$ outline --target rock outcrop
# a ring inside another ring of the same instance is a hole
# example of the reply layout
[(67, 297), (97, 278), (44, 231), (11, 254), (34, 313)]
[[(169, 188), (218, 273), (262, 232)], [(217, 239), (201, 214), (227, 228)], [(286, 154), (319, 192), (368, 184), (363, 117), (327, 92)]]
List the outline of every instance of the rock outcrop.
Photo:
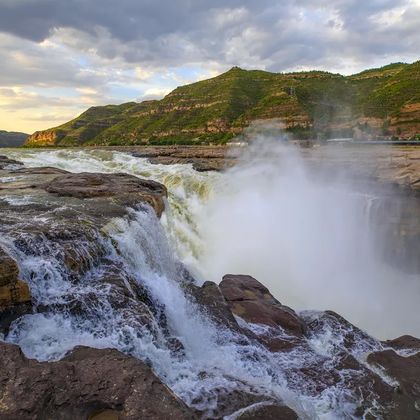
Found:
[(56, 177), (44, 186), (45, 190), (50, 193), (66, 197), (75, 197), (80, 199), (102, 197), (111, 197), (117, 200), (124, 205), (140, 203), (147, 203), (153, 208), (159, 217), (164, 209), (164, 199), (167, 195), (166, 187), (161, 184), (150, 180), (143, 180), (131, 175), (119, 173), (108, 174), (88, 173), (79, 173), (77, 174), (68, 174)]
[(304, 324), (292, 309), (282, 305), (271, 294), (267, 288), (251, 276), (239, 275), (226, 275), (220, 284), (220, 288), (232, 312), (246, 321), (253, 324), (259, 324), (274, 328), (280, 327), (286, 331), (297, 336), (303, 335), (304, 329)]
[(165, 420), (171, 418), (178, 420), (185, 419), (196, 419), (196, 415), (165, 386), (145, 363), (112, 349), (93, 349), (85, 347), (77, 347), (60, 361), (51, 363), (46, 362), (42, 363), (27, 359), (18, 347), (10, 344), (0, 343), (0, 418), (25, 420), (42, 419), (68, 420), (73, 419), (93, 419), (97, 420), (110, 419), (129, 420), (148, 419)]
[(13, 159), (8, 158), (7, 156), (1, 155), (0, 156), (0, 170), (4, 169), (11, 168), (18, 166), (22, 166), (22, 163)]
[(11, 322), (23, 315), (31, 311), (31, 294), (27, 283), (24, 282), (19, 279), (19, 270), (16, 261), (5, 252), (1, 246), (0, 249), (0, 334), (8, 333), (7, 332)]
[(400, 355), (393, 350), (385, 350), (369, 354), (367, 360), (371, 365), (375, 366), (383, 373), (397, 382), (397, 390), (398, 394), (395, 398), (393, 405), (390, 405), (390, 409), (387, 414), (387, 418), (392, 419), (415, 419), (420, 418), (420, 347), (417, 347), (417, 351), (409, 355)]
[(273, 404), (256, 404), (255, 406), (243, 411), (244, 412), (239, 413), (236, 419), (243, 420), (297, 420), (298, 418), (295, 412), (286, 406), (282, 406)]

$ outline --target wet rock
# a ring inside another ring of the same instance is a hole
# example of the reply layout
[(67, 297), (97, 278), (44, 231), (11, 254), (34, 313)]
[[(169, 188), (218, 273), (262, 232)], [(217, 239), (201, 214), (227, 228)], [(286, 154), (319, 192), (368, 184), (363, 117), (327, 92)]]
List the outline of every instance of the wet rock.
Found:
[[(308, 338), (317, 340), (319, 346), (321, 342), (328, 356), (325, 366), (307, 372), (308, 376), (325, 383), (325, 374), (330, 370), (335, 378), (332, 383), (336, 385), (344, 383), (347, 389), (351, 389), (360, 400), (356, 412), (356, 416), (370, 418), (365, 415), (370, 412), (371, 418), (381, 418), (393, 420), (418, 419), (418, 414), (415, 410), (415, 395), (403, 389), (398, 384), (399, 379), (395, 372), (407, 379), (410, 384), (416, 387), (416, 378), (420, 378), (420, 367), (419, 360), (400, 357), (393, 350), (377, 351), (382, 349), (382, 344), (334, 312), (330, 311), (302, 314), (306, 322), (306, 334)], [(360, 357), (364, 358), (367, 354), (368, 364), (360, 362)], [(406, 375), (411, 368), (412, 375)], [(359, 361), (354, 355), (359, 355)], [(417, 365), (417, 371), (413, 368)]]
[[(214, 387), (211, 393), (198, 395), (193, 401), (194, 407), (203, 407), (203, 410), (197, 409), (201, 419), (217, 419), (234, 418), (240, 413), (248, 408), (261, 403), (276, 403), (268, 397), (256, 392), (244, 383), (238, 384), (238, 389), (230, 389), (222, 386)], [(203, 373), (203, 379), (207, 376)]]
[(0, 247), (0, 287), (14, 283), (18, 280), (19, 270), (16, 261), (12, 258)]
[(14, 166), (19, 166), (23, 165), (21, 162), (11, 159), (6, 156), (2, 155), (0, 155), (0, 169), (6, 169), (7, 167)]
[(273, 404), (256, 404), (255, 406), (244, 410), (235, 419), (246, 420), (297, 420), (298, 418), (297, 414), (293, 410), (286, 406), (279, 405)]
[(399, 349), (412, 349), (417, 350), (417, 348), (420, 352), (420, 339), (418, 338), (413, 337), (409, 335), (406, 335), (402, 336), (392, 340), (388, 340), (382, 343), (386, 346), (388, 346), (398, 350)]
[(12, 258), (0, 247), (0, 333), (7, 333), (10, 325), (14, 320), (31, 311), (31, 294), (27, 284), (19, 279), (19, 270), (16, 261)]
[(45, 175), (52, 175), (57, 174), (57, 175), (69, 173), (68, 171), (59, 168), (53, 167), (32, 167), (30, 168), (24, 167), (18, 169), (13, 172), (15, 173), (20, 174), (24, 174)]
[(304, 324), (293, 310), (283, 305), (273, 297), (267, 288), (251, 276), (241, 275), (233, 275), (229, 274), (224, 276), (220, 286), (221, 291), (233, 313), (250, 323), (257, 324), (262, 324), (271, 327), (280, 327), (287, 332), (297, 336), (302, 336), (304, 331)]
[(31, 300), (31, 296), (30, 291), (28, 285), (24, 282), (19, 280), (15, 282), (5, 286), (0, 287), (0, 308), (30, 302)]
[[(15, 237), (14, 242), (15, 247), (26, 255), (42, 257), (47, 260), (53, 258), (62, 263), (63, 269), (71, 280), (75, 283), (79, 282), (82, 276), (101, 260), (105, 256), (106, 252), (97, 227), (89, 220), (87, 216), (70, 218), (67, 223), (61, 222), (56, 214), (57, 220), (53, 219), (47, 223), (29, 225), (25, 224), (22, 230), (16, 228), (13, 233)], [(36, 214), (36, 212), (32, 207), (31, 212)], [(70, 211), (69, 216), (74, 216)]]
[(148, 159), (152, 164), (163, 164), (167, 165), (180, 164), (192, 164), (193, 168), (198, 172), (213, 171), (220, 171), (233, 166), (239, 153), (239, 150), (220, 146), (186, 146), (178, 145), (176, 146), (155, 146), (137, 147), (129, 148), (125, 147), (120, 149), (117, 146), (115, 149), (130, 153), (134, 156)]
[(0, 334), (7, 335), (10, 329), (11, 324), (23, 316), (32, 313), (33, 309), (32, 302), (28, 301), (27, 303), (15, 304), (10, 304), (4, 307), (0, 308)]
[(207, 281), (200, 287), (190, 284), (186, 285), (185, 287), (187, 291), (193, 298), (197, 304), (199, 304), (203, 311), (213, 322), (222, 327), (230, 329), (234, 331), (242, 331), (234, 317), (227, 302), (226, 301), (220, 289), (216, 283)]
[[(336, 351), (339, 348), (343, 350), (352, 351), (358, 346), (364, 348), (364, 351), (372, 351), (378, 349), (380, 343), (363, 331), (355, 326), (338, 314), (332, 311), (326, 311), (322, 312), (303, 312), (301, 315), (304, 319), (306, 323), (306, 336), (310, 338), (314, 336), (320, 336), (322, 335), (331, 337), (330, 344)], [(335, 336), (336, 340), (333, 339)]]
[(392, 350), (386, 350), (373, 353), (368, 356), (367, 361), (378, 368), (387, 375), (398, 382), (398, 393), (395, 398), (393, 406), (389, 410), (386, 415), (386, 419), (416, 419), (420, 418), (420, 351), (410, 356), (401, 356)]
[(167, 195), (167, 189), (161, 184), (153, 181), (140, 179), (134, 176), (120, 173), (112, 174), (90, 173), (79, 173), (77, 174), (69, 174), (56, 177), (45, 186), (45, 191), (61, 196), (74, 197), (82, 199), (101, 197), (113, 197), (123, 204), (136, 204), (147, 203), (153, 208), (159, 217), (164, 209), (164, 199)]
[(93, 349), (85, 347), (77, 347), (66, 357), (58, 362), (48, 363), (27, 359), (17, 346), (4, 343), (0, 343), (1, 356), (0, 361), (0, 418), (9, 419), (53, 419), (57, 420), (80, 419), (96, 419), (117, 418), (121, 420), (136, 420), (140, 418), (161, 419), (194, 419), (195, 415), (159, 380), (145, 363), (112, 349)]

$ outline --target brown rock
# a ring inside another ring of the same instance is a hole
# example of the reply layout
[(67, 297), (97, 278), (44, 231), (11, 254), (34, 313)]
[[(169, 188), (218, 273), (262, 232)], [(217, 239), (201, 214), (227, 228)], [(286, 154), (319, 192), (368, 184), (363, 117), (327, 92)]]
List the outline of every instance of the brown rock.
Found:
[(245, 411), (236, 418), (242, 420), (297, 420), (298, 418), (297, 414), (293, 410), (286, 406), (276, 405), (266, 405), (260, 404)]
[(24, 282), (19, 280), (14, 283), (4, 286), (0, 287), (0, 309), (11, 305), (15, 305), (23, 303), (31, 302), (31, 296), (30, 291), (28, 285)]
[(16, 261), (13, 259), (0, 247), (0, 287), (14, 283), (18, 280), (19, 270)]
[(144, 419), (194, 419), (194, 415), (154, 374), (148, 366), (139, 360), (122, 354), (114, 349), (93, 349), (85, 347), (77, 347), (69, 355), (59, 362), (47, 363), (27, 359), (17, 346), (4, 343), (0, 343), (1, 356), (0, 361), (0, 419), (53, 419), (57, 420), (80, 419), (129, 419), (133, 420)]
[(297, 336), (302, 336), (304, 331), (304, 323), (299, 318), (293, 310), (283, 305), (273, 297), (267, 288), (251, 276), (241, 275), (229, 275), (224, 276), (220, 286), (221, 291), (233, 313), (248, 322), (256, 324), (262, 324), (271, 327), (280, 327), (287, 332)]
[(56, 194), (62, 196), (74, 197), (84, 199), (98, 197), (113, 197), (124, 203), (133, 205), (141, 203), (147, 203), (155, 210), (157, 215), (160, 216), (164, 209), (164, 199), (167, 195), (167, 191), (164, 185), (153, 181), (140, 179), (131, 175), (120, 173), (112, 174), (90, 173), (80, 173), (76, 174), (68, 174), (56, 177), (46, 185), (44, 187), (47, 192)]
[(341, 339), (339, 345), (342, 350), (351, 351), (358, 345), (363, 342), (365, 346), (369, 346), (373, 349), (375, 349), (377, 345), (377, 341), (366, 333), (355, 326), (338, 314), (333, 311), (323, 311), (313, 319), (305, 318), (306, 324), (306, 335), (309, 337), (326, 333), (327, 335), (329, 331), (339, 332)]
[(1, 247), (0, 250), (0, 333), (7, 333), (11, 323), (16, 319), (25, 314), (31, 312), (31, 294), (28, 285), (24, 282), (18, 279), (19, 271), (16, 261), (9, 256)]
[(10, 165), (23, 165), (22, 163), (13, 159), (8, 158), (7, 156), (1, 155), (0, 156), (0, 169), (3, 169)]
[(193, 284), (189, 284), (185, 286), (187, 291), (201, 307), (208, 317), (212, 319), (217, 325), (236, 331), (241, 331), (241, 330), (230, 309), (220, 289), (217, 284), (209, 281), (207, 281), (200, 287), (198, 287)]
[(395, 349), (418, 349), (420, 352), (420, 339), (418, 338), (413, 337), (409, 335), (405, 335), (394, 339), (385, 341), (384, 344)]
[(16, 170), (15, 172), (21, 174), (33, 174), (37, 175), (39, 174), (43, 175), (60, 174), (65, 174), (70, 172), (67, 171), (59, 168), (53, 167), (34, 167), (28, 168), (24, 167)]
[(407, 420), (420, 418), (420, 351), (408, 357), (398, 355), (394, 350), (386, 350), (385, 351), (377, 352), (370, 354), (367, 359), (368, 363), (377, 366), (389, 376), (398, 382), (398, 394), (394, 401), (394, 405), (387, 415), (386, 419), (402, 419)]

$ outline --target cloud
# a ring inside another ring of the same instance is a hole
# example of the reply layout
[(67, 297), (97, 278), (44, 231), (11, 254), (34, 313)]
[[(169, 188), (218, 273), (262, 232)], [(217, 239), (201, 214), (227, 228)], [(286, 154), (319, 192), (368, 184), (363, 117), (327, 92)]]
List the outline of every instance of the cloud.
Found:
[[(420, 32), (417, 27), (420, 14), (420, 0), (373, 0), (362, 2), (355, 0), (288, 0), (275, 2), (267, 0), (214, 0), (210, 3), (203, 0), (69, 0), (0, 0), (0, 89), (20, 88), (43, 90), (41, 98), (57, 97), (65, 107), (69, 98), (85, 105), (124, 101), (147, 97), (159, 97), (178, 85), (207, 77), (226, 70), (233, 65), (277, 71), (301, 70), (317, 68), (336, 72), (351, 73), (370, 67), (396, 61), (413, 61), (419, 58)], [(26, 104), (33, 104), (30, 95)], [(23, 100), (19, 98), (16, 103), (20, 106)]]
[(170, 92), (170, 89), (156, 87), (154, 88), (150, 88), (146, 90), (140, 99), (141, 100), (147, 100), (160, 99), (162, 98)]

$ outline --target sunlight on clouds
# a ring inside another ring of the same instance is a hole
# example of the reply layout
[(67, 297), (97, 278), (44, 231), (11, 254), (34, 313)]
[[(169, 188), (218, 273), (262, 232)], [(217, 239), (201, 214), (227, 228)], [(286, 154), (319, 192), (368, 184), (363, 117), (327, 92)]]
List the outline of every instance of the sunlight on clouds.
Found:
[(156, 87), (151, 87), (153, 88), (146, 89), (143, 95), (142, 94), (142, 99), (161, 99), (171, 91), (171, 89)]
[(135, 69), (135, 77), (140, 80), (143, 81), (147, 80), (151, 78), (153, 74), (153, 72), (149, 70), (147, 70), (139, 66), (138, 65)]
[[(178, 86), (213, 77), (236, 65), (249, 69), (264, 69), (272, 72), (317, 69), (348, 74), (395, 61), (414, 61), (419, 59), (420, 34), (418, 27), (420, 0), (405, 0), (364, 2), (336, 0), (287, 0), (280, 2), (258, 2), (229, 0), (208, 4), (197, 2), (169, 2), (165, 10), (155, 1), (144, 7), (143, 0), (128, 0), (132, 7), (129, 12), (113, 1), (99, 11), (95, 0), (80, 3), (77, 9), (64, 0), (55, 0), (55, 12), (47, 17), (40, 8), (22, 8), (15, 5), (20, 2), (10, 1), (6, 9), (0, 0), (0, 119), (0, 129), (24, 130), (29, 131), (56, 125), (90, 106), (131, 101), (135, 98), (148, 99), (159, 99)], [(16, 9), (16, 22), (2, 21), (6, 10)], [(41, 0), (29, 0), (34, 4)]]
[(406, 7), (397, 7), (392, 9), (383, 11), (380, 12), (371, 16), (370, 19), (374, 24), (379, 25), (383, 27), (388, 27), (402, 22), (404, 13), (406, 12)]

